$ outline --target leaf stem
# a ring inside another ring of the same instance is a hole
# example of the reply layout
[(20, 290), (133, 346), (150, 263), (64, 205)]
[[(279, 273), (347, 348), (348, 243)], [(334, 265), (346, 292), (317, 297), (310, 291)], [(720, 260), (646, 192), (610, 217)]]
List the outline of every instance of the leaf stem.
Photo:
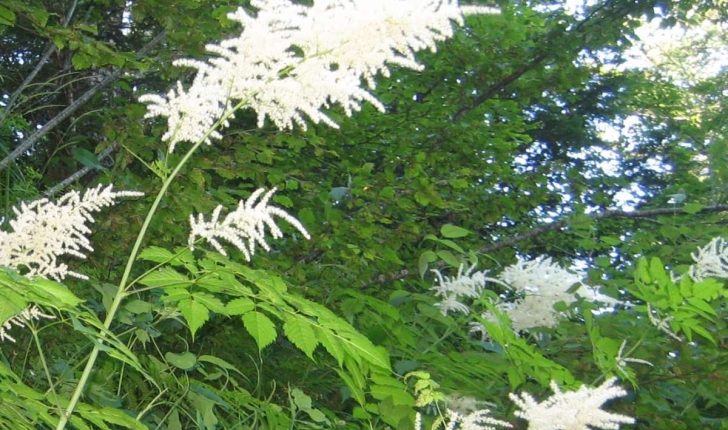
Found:
[[(234, 112), (244, 105), (247, 101), (242, 101), (224, 114), (187, 152), (163, 183), (146, 217), (129, 256), (123, 275), (116, 293), (109, 307), (104, 323), (104, 328), (108, 330), (114, 320), (119, 307), (124, 298), (128, 295), (128, 282), (135, 262), (148, 229), (161, 201), (172, 182), (192, 155), (206, 140), (211, 133), (218, 128), (228, 119), (232, 116)], [(93, 369), (106, 335), (103, 331), (99, 333), (98, 341), (90, 353), (85, 367), (64, 414), (63, 413), (55, 430), (64, 430), (70, 417), (75, 409), (86, 385)]]

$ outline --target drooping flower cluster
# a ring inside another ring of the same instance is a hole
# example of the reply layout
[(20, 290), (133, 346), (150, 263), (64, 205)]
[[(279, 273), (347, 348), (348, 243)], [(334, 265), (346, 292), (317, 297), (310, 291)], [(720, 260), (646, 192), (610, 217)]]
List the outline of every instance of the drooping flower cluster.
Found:
[(58, 261), (59, 257), (66, 255), (85, 259), (84, 251), (94, 251), (87, 236), (91, 231), (86, 224), (95, 222), (91, 214), (113, 204), (121, 197), (141, 197), (144, 193), (129, 191), (113, 191), (111, 185), (104, 188), (100, 185), (94, 188), (86, 190), (82, 195), (76, 191), (69, 192), (55, 202), (43, 199), (21, 204), (20, 208), (13, 208), (16, 218), (10, 221), (11, 232), (0, 231), (0, 265), (20, 270), (26, 276), (41, 276), (59, 281), (69, 276), (87, 280), (85, 275), (69, 270), (67, 265)]
[(508, 396), (521, 410), (515, 412), (515, 415), (529, 421), (529, 430), (582, 430), (605, 429), (619, 429), (620, 424), (631, 424), (636, 421), (631, 417), (608, 412), (601, 409), (602, 405), (609, 400), (627, 395), (625, 390), (615, 385), (616, 377), (605, 381), (600, 387), (592, 388), (583, 385), (577, 391), (563, 392), (555, 382), (550, 383), (555, 394), (539, 403), (529, 393), (522, 393), (518, 396), (512, 393)]
[(14, 338), (8, 334), (8, 330), (12, 329), (14, 326), (24, 328), (26, 324), (32, 320), (51, 319), (55, 319), (56, 316), (45, 314), (35, 305), (30, 305), (22, 311), (3, 322), (0, 328), (0, 342), (7, 340), (15, 342)]
[(693, 281), (700, 282), (708, 278), (713, 278), (728, 279), (728, 242), (720, 237), (716, 237), (709, 242), (705, 247), (698, 249), (697, 253), (691, 253), (691, 256), (695, 262), (689, 269), (688, 274)]
[(387, 63), (420, 70), (421, 66), (415, 60), (414, 53), (424, 49), (436, 50), (436, 43), (452, 36), (452, 22), (462, 23), (462, 13), (493, 13), (492, 8), (478, 7), (460, 8), (455, 0), (318, 0), (310, 7), (283, 0), (252, 0), (251, 5), (259, 10), (253, 17), (241, 9), (227, 16), (244, 26), (240, 36), (205, 47), (217, 56), (205, 62), (190, 60), (177, 60), (175, 65), (197, 68), (197, 75), (188, 89), (180, 83), (164, 97), (157, 95), (143, 95), (139, 101), (149, 103), (147, 117), (167, 117), (168, 130), (163, 137), (172, 153), (176, 143), (222, 137), (217, 131), (208, 132), (216, 121), (232, 113), (231, 99), (257, 111), (259, 127), (268, 116), (279, 129), (291, 129), (295, 123), (306, 129), (304, 115), (315, 123), (322, 122), (336, 128), (336, 123), (321, 111), (333, 104), (340, 104), (348, 115), (360, 109), (362, 102), (367, 101), (383, 112), (384, 106), (360, 84), (363, 78), (370, 88), (374, 88), (374, 76), (379, 73), (385, 76), (389, 74)]
[(246, 201), (241, 200), (236, 210), (230, 213), (220, 222), (220, 216), (223, 208), (220, 204), (213, 212), (210, 221), (205, 221), (203, 214), (199, 214), (196, 220), (194, 215), (190, 215), (191, 230), (188, 242), (191, 248), (194, 249), (194, 243), (199, 238), (204, 238), (219, 252), (223, 255), (228, 255), (218, 240), (223, 239), (232, 244), (243, 253), (248, 262), (254, 254), (256, 243), (269, 252), (270, 248), (265, 239), (265, 229), (268, 228), (272, 237), (277, 238), (283, 237), (283, 233), (274, 221), (273, 216), (283, 219), (297, 229), (308, 240), (310, 236), (301, 223), (295, 218), (279, 208), (267, 205), (271, 197), (276, 192), (276, 188), (271, 189), (256, 203), (265, 189), (257, 189)]

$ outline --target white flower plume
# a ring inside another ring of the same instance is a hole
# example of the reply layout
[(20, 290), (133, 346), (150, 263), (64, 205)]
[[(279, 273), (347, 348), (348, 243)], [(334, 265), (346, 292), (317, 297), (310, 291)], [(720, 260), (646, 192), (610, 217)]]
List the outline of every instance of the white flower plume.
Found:
[[(537, 327), (555, 327), (564, 315), (554, 309), (554, 305), (562, 301), (568, 305), (576, 301), (579, 296), (586, 300), (611, 305), (618, 304), (617, 300), (602, 294), (595, 288), (589, 287), (583, 284), (583, 274), (573, 273), (565, 269), (547, 257), (542, 256), (530, 261), (520, 260), (514, 264), (504, 269), (498, 277), (498, 282), (513, 290), (517, 297), (514, 301), (498, 301), (493, 304), (498, 310), (507, 314), (512, 322), (512, 327), (515, 332), (527, 331)], [(470, 333), (480, 333), (483, 337), (487, 337), (487, 331), (483, 324), (474, 321), (470, 326)], [(489, 321), (496, 321), (491, 312), (484, 312), (481, 317)], [(568, 291), (576, 284), (582, 284), (572, 293)]]
[(510, 285), (516, 290), (522, 292), (529, 292), (544, 295), (561, 295), (573, 285), (582, 281), (583, 276), (568, 271), (558, 264), (553, 262), (550, 257), (542, 256), (530, 261), (521, 260), (503, 270), (499, 277), (501, 280)]
[(462, 14), (496, 13), (492, 8), (478, 7), (460, 8), (456, 0), (316, 0), (310, 8), (287, 0), (252, 0), (250, 5), (259, 10), (253, 18), (241, 8), (227, 17), (243, 25), (241, 35), (206, 47), (217, 56), (205, 62), (193, 60), (178, 60), (173, 64), (197, 69), (197, 76), (187, 89), (180, 83), (164, 97), (157, 95), (143, 95), (139, 101), (149, 103), (147, 117), (167, 117), (168, 130), (163, 137), (172, 153), (176, 143), (221, 137), (217, 131), (206, 134), (215, 122), (232, 113), (231, 101), (237, 101), (257, 112), (260, 127), (268, 116), (279, 129), (291, 129), (295, 123), (305, 129), (304, 115), (316, 123), (323, 122), (335, 128), (336, 123), (321, 111), (333, 104), (340, 104), (348, 116), (359, 109), (366, 100), (383, 112), (384, 107), (361, 83), (362, 79), (373, 89), (375, 74), (389, 75), (388, 64), (421, 70), (414, 57), (415, 52), (425, 49), (435, 50), (436, 43), (453, 36), (452, 22), (462, 24)]
[(469, 314), (471, 308), (466, 304), (461, 302), (462, 299), (469, 298), (476, 298), (481, 296), (483, 290), (488, 282), (503, 283), (497, 279), (488, 277), (487, 275), (488, 271), (475, 272), (475, 265), (466, 269), (461, 264), (457, 276), (453, 277), (443, 276), (441, 272), (437, 269), (432, 270), (436, 276), (436, 285), (431, 288), (435, 295), (442, 298), (440, 302), (434, 305), (440, 308), (441, 312), (445, 316), (451, 311)]
[[(511, 424), (507, 422), (499, 420), (489, 416), (490, 412), (487, 408), (465, 414), (449, 409), (447, 411), (447, 420), (440, 422), (440, 426), (446, 430), (452, 430), (456, 429), (463, 430), (496, 430), (496, 426), (507, 428), (512, 428)], [(418, 413), (416, 417), (414, 430), (422, 430), (422, 416)]]
[(277, 238), (283, 237), (283, 233), (272, 218), (275, 216), (286, 221), (298, 230), (308, 240), (310, 236), (301, 223), (295, 218), (279, 208), (268, 205), (269, 199), (276, 192), (276, 188), (271, 189), (256, 203), (265, 189), (257, 189), (246, 201), (241, 200), (236, 210), (230, 213), (221, 221), (219, 220), (223, 206), (219, 204), (213, 212), (210, 221), (205, 221), (203, 214), (199, 214), (196, 220), (194, 215), (190, 215), (191, 230), (188, 243), (193, 250), (196, 238), (204, 238), (219, 252), (223, 255), (227, 255), (218, 239), (223, 239), (229, 242), (243, 253), (248, 262), (254, 254), (256, 243), (267, 251), (271, 250), (265, 239), (265, 229), (268, 228), (272, 237)]
[(606, 381), (600, 386), (596, 388), (590, 388), (584, 385), (576, 391), (568, 392), (562, 392), (555, 382), (550, 383), (555, 394), (539, 404), (529, 393), (522, 393), (518, 396), (512, 393), (508, 396), (521, 410), (515, 412), (515, 415), (529, 421), (528, 430), (582, 430), (605, 429), (619, 429), (621, 424), (632, 424), (636, 421), (631, 417), (624, 415), (611, 413), (601, 409), (602, 405), (609, 400), (624, 396), (628, 392), (615, 385), (616, 377)]
[(14, 326), (24, 328), (26, 324), (32, 320), (40, 321), (42, 319), (55, 319), (55, 316), (43, 313), (36, 305), (30, 305), (17, 314), (4, 321), (0, 327), (0, 342), (7, 340), (13, 342), (17, 341), (13, 337), (8, 334), (8, 330), (12, 329)]
[(695, 262), (690, 268), (688, 274), (693, 281), (700, 282), (708, 278), (713, 278), (728, 279), (728, 242), (720, 237), (716, 237), (709, 242), (705, 247), (698, 249), (697, 253), (692, 253), (691, 256)]
[(55, 202), (43, 199), (21, 204), (20, 208), (13, 208), (16, 216), (10, 223), (11, 232), (0, 231), (0, 265), (20, 270), (26, 276), (41, 276), (59, 281), (69, 276), (87, 280), (86, 276), (69, 270), (67, 265), (58, 261), (59, 257), (67, 255), (83, 259), (87, 258), (84, 253), (94, 251), (87, 236), (91, 231), (86, 224), (95, 222), (91, 213), (113, 205), (119, 197), (141, 197), (144, 193), (129, 191), (113, 191), (111, 185), (104, 188), (100, 185), (95, 188), (86, 190), (83, 195), (76, 191), (69, 192)]

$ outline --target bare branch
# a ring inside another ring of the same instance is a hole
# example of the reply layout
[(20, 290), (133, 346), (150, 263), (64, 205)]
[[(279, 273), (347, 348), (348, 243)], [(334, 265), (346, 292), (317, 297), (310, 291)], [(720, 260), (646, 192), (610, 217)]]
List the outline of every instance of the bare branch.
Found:
[[(91, 99), (95, 94), (105, 87), (119, 78), (122, 74), (123, 70), (117, 69), (107, 76), (49, 121), (41, 128), (21, 142), (21, 144), (0, 162), (0, 171), (4, 170), (10, 162), (12, 162), (38, 142), (41, 138), (67, 118), (81, 106)], [(137, 52), (137, 56), (142, 56), (150, 49), (164, 38), (165, 33), (164, 30)]]

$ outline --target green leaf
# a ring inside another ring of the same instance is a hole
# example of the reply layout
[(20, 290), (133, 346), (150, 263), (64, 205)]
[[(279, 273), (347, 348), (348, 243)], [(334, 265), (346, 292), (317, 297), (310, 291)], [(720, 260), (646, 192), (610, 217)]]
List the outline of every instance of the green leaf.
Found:
[(152, 309), (152, 304), (138, 299), (134, 299), (124, 305), (124, 309), (134, 314), (140, 314), (150, 312)]
[(313, 353), (319, 343), (312, 327), (312, 323), (302, 316), (288, 316), (283, 326), (283, 330), (285, 335), (293, 344), (304, 352), (309, 358), (313, 360)]
[(420, 255), (418, 262), (418, 268), (421, 279), (423, 279), (426, 273), (430, 263), (437, 261), (437, 254), (431, 250), (427, 250)]
[(222, 314), (226, 312), (226, 306), (219, 299), (212, 295), (202, 292), (196, 292), (192, 294), (192, 299), (198, 302), (204, 306), (208, 309), (216, 313)]
[(366, 404), (366, 397), (364, 391), (364, 385), (360, 383), (359, 378), (353, 378), (349, 373), (342, 369), (335, 369), (340, 378), (344, 381), (349, 389), (351, 396), (362, 406)]
[(188, 286), (192, 283), (186, 276), (169, 267), (165, 267), (149, 273), (142, 278), (139, 282), (145, 286), (156, 287)]
[(233, 300), (228, 303), (225, 310), (225, 314), (230, 316), (235, 315), (242, 315), (253, 310), (256, 307), (253, 301), (247, 298), (238, 298)]
[(461, 264), (460, 260), (456, 257), (449, 251), (445, 250), (439, 250), (441, 251), (437, 251), (437, 253), (438, 257), (444, 261), (449, 265), (456, 268), (459, 268)]
[(203, 355), (198, 357), (197, 361), (201, 363), (209, 363), (217, 366), (224, 369), (231, 370), (243, 376), (245, 375), (238, 369), (233, 365), (224, 360), (214, 356), (207, 355)]
[(13, 11), (2, 6), (0, 6), (0, 25), (12, 26), (15, 25), (16, 17), (15, 13)]
[(178, 303), (178, 308), (186, 320), (188, 324), (191, 335), (193, 339), (197, 330), (209, 319), (209, 310), (204, 304), (197, 300), (196, 301), (192, 295), (192, 299), (182, 300)]
[(147, 428), (142, 422), (127, 414), (121, 409), (107, 407), (99, 408), (81, 404), (78, 408), (79, 415), (85, 419), (92, 422), (100, 428), (111, 428), (104, 424), (107, 423), (124, 428), (138, 430), (146, 430)]
[(151, 246), (146, 248), (140, 252), (138, 258), (142, 260), (150, 261), (158, 263), (164, 263), (170, 261), (174, 258), (174, 254), (170, 251), (164, 248), (159, 247), (155, 246)]
[(74, 159), (79, 162), (86, 167), (99, 169), (102, 170), (107, 170), (100, 162), (97, 156), (91, 152), (83, 148), (77, 147), (72, 148), (72, 154)]
[(74, 54), (71, 60), (73, 67), (77, 70), (81, 70), (89, 68), (93, 63), (92, 59), (86, 52), (80, 51)]
[(448, 238), (459, 238), (467, 236), (473, 232), (466, 229), (450, 224), (446, 224), (441, 227), (440, 232), (443, 237)]
[(181, 369), (186, 370), (191, 370), (197, 363), (197, 357), (192, 353), (188, 351), (180, 354), (169, 352), (165, 353), (165, 360), (174, 366)]
[(253, 337), (261, 351), (275, 340), (277, 336), (275, 325), (266, 315), (256, 311), (252, 312), (249, 312), (243, 315), (242, 319), (244, 326), (250, 335)]
[(331, 331), (327, 330), (318, 330), (316, 333), (317, 337), (321, 344), (326, 350), (329, 354), (335, 358), (340, 366), (342, 367), (345, 356), (345, 351), (341, 342)]
[(701, 204), (697, 203), (688, 203), (682, 208), (684, 213), (691, 214), (696, 214), (703, 210), (705, 206)]
[(621, 239), (615, 237), (607, 236), (604, 236), (600, 237), (601, 241), (608, 245), (612, 246), (616, 246), (622, 243)]

